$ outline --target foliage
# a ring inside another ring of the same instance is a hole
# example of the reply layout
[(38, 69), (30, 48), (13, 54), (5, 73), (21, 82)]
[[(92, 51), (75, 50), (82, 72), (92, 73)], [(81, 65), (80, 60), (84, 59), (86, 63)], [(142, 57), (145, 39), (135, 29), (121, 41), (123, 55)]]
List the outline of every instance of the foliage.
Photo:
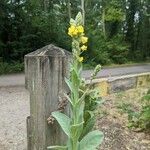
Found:
[(114, 1), (116, 0), (112, 1), (109, 1), (111, 2), (107, 5), (106, 9), (106, 13), (105, 20), (108, 21), (114, 21), (112, 22), (116, 21), (120, 21), (119, 22), (124, 20), (125, 19), (125, 15), (122, 9), (119, 1)]
[(146, 95), (142, 97), (141, 101), (142, 107), (140, 111), (135, 111), (133, 108), (131, 104), (127, 103), (123, 103), (123, 104), (118, 106), (118, 108), (122, 110), (123, 112), (128, 114), (128, 118), (129, 122), (128, 127), (141, 128), (142, 130), (146, 130), (150, 131), (150, 90), (149, 90)]
[[(96, 114), (95, 110), (97, 110), (98, 106), (102, 103), (102, 99), (98, 96), (100, 95), (99, 93), (93, 85), (92, 87), (92, 83), (89, 84), (91, 84), (90, 86), (91, 92), (86, 95), (85, 98), (85, 103), (84, 114), (84, 118), (83, 131), (80, 137), (80, 139), (82, 138), (94, 127), (96, 119), (96, 115), (95, 112)], [(99, 65), (97, 66), (94, 71), (95, 75), (93, 73), (91, 80), (93, 80), (97, 73), (96, 73), (99, 68), (96, 68), (101, 66), (99, 66)], [(81, 86), (82, 91), (85, 91), (87, 87), (87, 85), (83, 82), (82, 88)]]
[[(90, 48), (95, 50), (90, 52), (93, 53), (90, 55), (94, 54), (93, 62), (95, 62), (100, 63), (104, 65), (113, 63), (120, 64), (126, 63), (128, 61), (127, 56), (128, 58), (128, 50), (129, 52), (128, 46), (123, 40), (123, 38), (119, 35), (114, 36), (111, 40), (104, 39), (104, 37), (102, 36), (98, 36), (96, 33), (95, 36), (95, 41), (91, 41), (95, 44), (93, 45), (89, 45), (91, 46)], [(89, 63), (91, 63), (90, 61)]]
[(127, 113), (128, 115), (128, 119), (129, 123), (128, 121), (128, 126), (129, 128), (136, 127), (137, 127), (136, 123), (137, 123), (139, 115), (139, 112), (138, 112), (134, 110), (132, 104), (128, 103), (123, 103), (117, 107), (122, 110), (123, 113)]
[[(88, 47), (89, 53), (82, 53), (85, 58), (85, 63), (93, 64), (94, 63), (108, 64), (115, 63), (120, 64), (125, 63), (128, 61), (143, 61), (150, 59), (150, 38), (149, 40), (150, 32), (149, 27), (150, 23), (149, 16), (149, 1), (147, 0), (100, 0), (88, 0), (84, 2), (85, 4), (85, 20), (86, 30), (89, 34), (89, 40)], [(0, 56), (4, 61), (2, 62), (11, 63), (15, 61), (22, 63), (24, 58), (24, 55), (39, 48), (51, 43), (71, 51), (71, 44), (69, 37), (66, 36), (66, 32), (68, 24), (70, 18), (75, 16), (76, 12), (81, 11), (81, 1), (75, 0), (74, 1), (68, 0), (21, 0), (12, 0), (14, 1), (6, 0), (1, 0), (0, 3)]]
[(143, 129), (147, 130), (147, 128), (150, 132), (150, 89), (147, 94), (142, 98), (142, 109), (140, 113), (139, 122), (139, 126)]
[[(74, 21), (72, 18), (70, 21), (70, 28), (68, 29), (68, 33), (72, 38), (72, 49), (73, 59), (71, 65), (70, 74), (70, 78), (66, 79), (66, 83), (68, 86), (70, 90), (70, 95), (66, 95), (66, 97), (70, 103), (71, 109), (71, 113), (70, 118), (64, 114), (59, 112), (52, 112), (52, 116), (56, 119), (67, 136), (68, 137), (68, 141), (66, 145), (67, 146), (49, 146), (48, 149), (56, 149), (77, 150), (95, 150), (98, 145), (102, 142), (103, 138), (103, 133), (97, 130), (93, 131), (91, 131), (95, 122), (94, 115), (93, 111), (96, 109), (97, 103), (98, 102), (97, 97), (97, 93), (93, 88), (91, 91), (91, 88), (85, 84), (84, 80), (81, 77), (82, 65), (82, 61), (85, 59), (81, 56), (82, 52), (87, 50), (87, 48), (86, 44), (88, 40), (88, 39), (84, 34), (83, 21), (81, 12), (77, 15)], [(96, 74), (98, 73), (100, 69), (100, 65), (98, 65), (95, 69), (93, 74), (91, 78), (91, 80), (95, 78)], [(86, 99), (86, 98), (90, 96), (90, 98)]]
[(122, 38), (122, 36), (121, 38), (118, 34), (117, 36), (112, 38), (113, 39), (108, 42), (107, 43), (107, 47), (110, 54), (108, 55), (110, 55), (110, 59), (114, 60), (113, 61), (113, 63), (117, 63), (119, 64), (126, 63), (127, 61), (128, 49), (128, 45), (126, 44), (125, 43)]
[(3, 63), (5, 62), (0, 62), (0, 76), (1, 74), (12, 73), (16, 73), (20, 72), (24, 70), (24, 65), (25, 64), (16, 62), (9, 64), (11, 63), (5, 63), (7, 62)]

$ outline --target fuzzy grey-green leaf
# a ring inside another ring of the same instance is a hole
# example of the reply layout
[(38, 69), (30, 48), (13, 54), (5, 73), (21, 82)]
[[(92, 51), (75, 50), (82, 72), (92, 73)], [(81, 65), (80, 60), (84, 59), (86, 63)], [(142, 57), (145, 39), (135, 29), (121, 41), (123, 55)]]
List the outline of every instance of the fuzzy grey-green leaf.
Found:
[(82, 14), (83, 13), (79, 12), (76, 17), (75, 20), (77, 25), (83, 25), (83, 21)]
[(72, 83), (69, 79), (65, 78), (65, 81), (71, 92), (72, 90), (73, 92), (73, 87)]
[(74, 25), (75, 27), (76, 23), (75, 20), (71, 18), (70, 21), (70, 25)]
[(84, 121), (83, 123), (82, 121), (82, 123), (74, 125), (71, 126), (71, 137), (74, 139), (78, 139), (80, 136), (82, 132), (83, 126)]
[(88, 133), (91, 131), (95, 123), (95, 117), (94, 116), (90, 118), (86, 123), (84, 128), (83, 129), (82, 134), (80, 138), (82, 138)]
[(104, 137), (103, 133), (98, 130), (94, 130), (96, 131), (93, 131), (87, 134), (80, 142), (80, 150), (95, 150), (95, 149), (98, 145), (102, 143)]
[(52, 112), (52, 115), (57, 121), (63, 130), (66, 134), (66, 135), (70, 137), (70, 118), (64, 114), (57, 111), (56, 112)]

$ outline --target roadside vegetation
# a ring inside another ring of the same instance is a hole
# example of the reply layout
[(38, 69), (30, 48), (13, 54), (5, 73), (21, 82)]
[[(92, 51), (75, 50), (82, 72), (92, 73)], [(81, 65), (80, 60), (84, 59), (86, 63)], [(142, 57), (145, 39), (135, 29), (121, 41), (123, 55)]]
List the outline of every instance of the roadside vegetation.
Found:
[(128, 116), (128, 127), (131, 128), (138, 129), (140, 131), (146, 131), (150, 132), (150, 90), (148, 90), (148, 91), (144, 96), (143, 95), (139, 101), (139, 104), (141, 106), (137, 109), (135, 109), (133, 103), (127, 102), (122, 102), (122, 104), (120, 105), (118, 105), (118, 107), (121, 111), (122, 113), (126, 113)]
[(13, 63), (4, 62), (0, 62), (0, 75), (3, 74), (17, 73), (25, 71), (24, 70), (24, 63), (12, 62)]
[(149, 123), (150, 119), (150, 107), (149, 103), (150, 101), (150, 97), (148, 88), (136, 88), (138, 89), (133, 89), (117, 93), (111, 94), (103, 98), (105, 100), (101, 106), (97, 111), (97, 122), (95, 128), (99, 129), (103, 132), (105, 136), (105, 140), (104, 141), (100, 147), (101, 150), (114, 150), (119, 149), (124, 150), (128, 149), (145, 150), (149, 149), (150, 141), (150, 127)]

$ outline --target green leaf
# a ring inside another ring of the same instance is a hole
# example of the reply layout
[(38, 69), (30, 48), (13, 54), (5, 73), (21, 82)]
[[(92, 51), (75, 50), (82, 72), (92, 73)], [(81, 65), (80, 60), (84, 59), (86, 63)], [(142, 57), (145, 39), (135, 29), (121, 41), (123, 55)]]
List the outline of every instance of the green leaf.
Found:
[(79, 12), (76, 17), (75, 20), (76, 24), (79, 25), (83, 25), (82, 13), (80, 12)]
[(74, 125), (71, 126), (71, 137), (75, 140), (77, 140), (80, 136), (82, 132), (83, 126), (84, 121), (83, 123), (82, 121), (82, 123)]
[(96, 131), (93, 131), (87, 134), (80, 142), (80, 150), (95, 150), (96, 147), (102, 143), (104, 136), (102, 132), (98, 130), (94, 130)]
[(73, 150), (71, 149), (72, 147), (72, 142), (70, 137), (67, 142), (67, 145), (68, 149), (66, 150)]
[(81, 81), (81, 79), (80, 79), (78, 74), (75, 69), (76, 68), (72, 68), (72, 73), (71, 71), (72, 76), (72, 80), (76, 83), (76, 86), (79, 86)]
[(65, 78), (65, 81), (69, 88), (72, 93), (73, 91), (73, 87), (72, 83), (69, 79)]
[(74, 25), (75, 27), (76, 23), (75, 20), (71, 18), (70, 21), (70, 25)]
[(85, 98), (85, 97), (88, 93), (88, 88), (81, 96), (78, 101), (78, 103), (81, 103)]
[(76, 104), (77, 110), (77, 115), (79, 120), (77, 121), (82, 122), (85, 120), (83, 120), (83, 116), (85, 104), (84, 100), (83, 102), (79, 103)]
[(70, 118), (64, 114), (57, 111), (56, 112), (52, 112), (52, 116), (56, 119), (59, 124), (68, 137), (70, 137)]
[(60, 150), (67, 150), (67, 146), (51, 146), (47, 147), (47, 149)]
[(90, 117), (92, 118), (89, 118), (85, 124), (85, 125), (83, 129), (82, 134), (80, 137), (81, 140), (87, 133), (88, 133), (92, 130), (95, 123), (95, 119), (96, 121), (95, 117)]
[(150, 94), (145, 95), (142, 99), (142, 100), (149, 101), (150, 101)]

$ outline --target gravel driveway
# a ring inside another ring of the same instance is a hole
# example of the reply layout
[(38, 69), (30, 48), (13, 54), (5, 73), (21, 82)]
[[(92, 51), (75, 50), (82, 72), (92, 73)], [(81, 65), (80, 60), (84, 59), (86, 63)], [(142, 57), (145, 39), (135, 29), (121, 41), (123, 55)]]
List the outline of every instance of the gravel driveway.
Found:
[(0, 88), (0, 150), (26, 150), (26, 118), (29, 114), (29, 95), (27, 91), (26, 91), (24, 87), (6, 87), (4, 88)]

